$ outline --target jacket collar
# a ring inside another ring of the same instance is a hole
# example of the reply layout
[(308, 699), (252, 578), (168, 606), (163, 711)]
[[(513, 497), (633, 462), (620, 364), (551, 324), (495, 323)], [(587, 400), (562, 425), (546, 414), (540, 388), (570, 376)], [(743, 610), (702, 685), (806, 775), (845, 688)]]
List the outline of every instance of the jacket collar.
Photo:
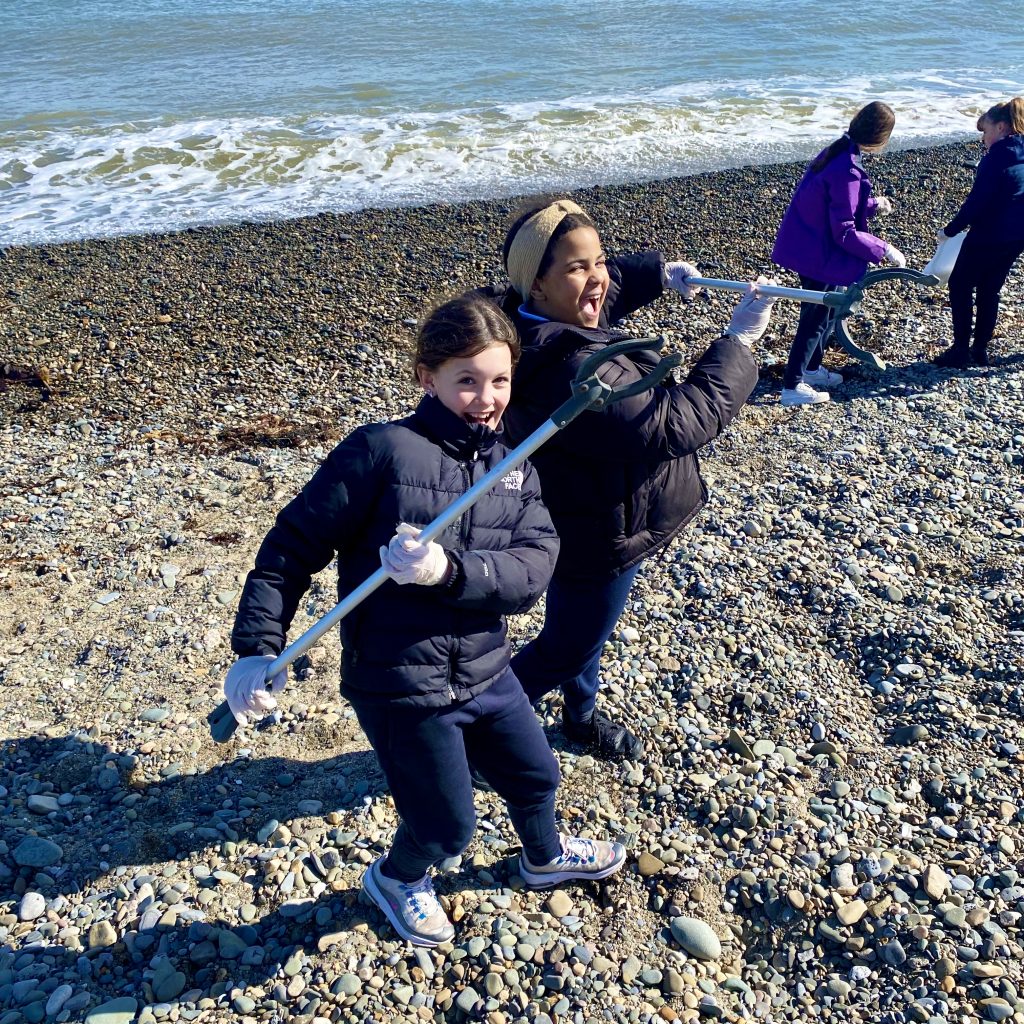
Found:
[(413, 418), (424, 433), (439, 445), (446, 454), (460, 461), (473, 461), (490, 451), (499, 438), (500, 431), (494, 431), (482, 424), (471, 425), (448, 409), (435, 396), (425, 395), (415, 410)]

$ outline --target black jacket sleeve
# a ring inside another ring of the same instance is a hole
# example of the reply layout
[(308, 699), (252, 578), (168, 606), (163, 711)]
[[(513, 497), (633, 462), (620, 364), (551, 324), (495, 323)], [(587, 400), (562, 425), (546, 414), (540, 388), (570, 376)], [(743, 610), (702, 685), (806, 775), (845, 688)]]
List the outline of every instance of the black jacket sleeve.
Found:
[(607, 267), (610, 280), (603, 311), (609, 323), (614, 323), (656, 300), (664, 292), (664, 257), (659, 251), (653, 250), (644, 253), (614, 257), (608, 260)]
[(282, 510), (261, 545), (242, 592), (231, 638), (233, 652), (239, 655), (277, 655), (283, 650), (288, 630), (302, 596), (308, 588), (312, 577), (329, 563), (346, 536), (356, 536), (373, 506), (375, 483), (371, 453), (365, 431), (357, 431), (333, 450), (301, 492)]
[[(678, 383), (658, 387), (615, 403), (603, 410), (586, 412), (557, 435), (551, 443), (589, 457), (620, 461), (675, 459), (695, 452), (720, 434), (745, 404), (758, 379), (757, 364), (748, 347), (730, 337), (722, 337), (712, 343), (684, 380)], [(602, 380), (611, 386), (624, 385), (636, 379), (638, 370), (627, 357), (619, 357), (599, 370)], [(567, 366), (567, 376), (571, 378), (572, 368)]]
[(991, 156), (986, 155), (980, 162), (971, 190), (955, 217), (945, 226), (944, 231), (947, 236), (956, 235), (985, 217), (993, 203), (997, 201), (998, 193), (998, 180), (1003, 168), (997, 165)]
[(525, 612), (537, 601), (549, 583), (558, 554), (559, 542), (548, 512), (541, 498), (539, 480), (533, 466), (525, 462), (521, 468), (524, 474), (522, 486), (522, 507), (509, 547), (499, 551), (472, 550), (461, 552), (449, 552), (449, 557), (456, 563), (457, 583), (452, 589), (438, 588), (443, 598), (457, 606), (492, 611), (505, 615)]

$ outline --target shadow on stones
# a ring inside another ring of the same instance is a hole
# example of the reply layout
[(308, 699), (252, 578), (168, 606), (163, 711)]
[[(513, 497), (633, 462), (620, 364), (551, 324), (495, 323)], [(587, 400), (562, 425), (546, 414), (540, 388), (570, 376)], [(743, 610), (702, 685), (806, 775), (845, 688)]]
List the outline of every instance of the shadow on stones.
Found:
[[(27, 882), (45, 895), (77, 893), (112, 868), (180, 859), (227, 842), (244, 843), (256, 841), (259, 831), (273, 819), (284, 825), (301, 817), (318, 817), (326, 812), (366, 808), (367, 799), (387, 790), (373, 751), (350, 752), (315, 764), (281, 757), (241, 759), (190, 774), (184, 773), (152, 782), (139, 780), (137, 755), (72, 735), (66, 738), (35, 737), (0, 741), (0, 785), (7, 790), (2, 801), (7, 807), (0, 850), (0, 900), (18, 896)], [(41, 850), (35, 856), (15, 855), (26, 838)], [(48, 849), (47, 842), (59, 845), (55, 861)]]

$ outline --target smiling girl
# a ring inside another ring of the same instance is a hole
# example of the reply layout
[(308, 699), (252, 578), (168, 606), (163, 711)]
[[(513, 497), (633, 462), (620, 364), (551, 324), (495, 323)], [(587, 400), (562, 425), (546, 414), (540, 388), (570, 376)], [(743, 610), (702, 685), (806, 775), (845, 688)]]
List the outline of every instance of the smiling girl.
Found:
[[(632, 583), (644, 559), (664, 547), (703, 505), (708, 495), (699, 473), (696, 451), (720, 434), (746, 401), (757, 380), (757, 365), (748, 347), (766, 328), (772, 301), (751, 291), (739, 304), (725, 335), (713, 342), (682, 383), (669, 383), (599, 411), (584, 413), (533, 457), (562, 546), (546, 601), (546, 618), (540, 635), (513, 658), (513, 668), (532, 703), (559, 687), (563, 696), (563, 730), (571, 740), (586, 744), (602, 757), (639, 757), (643, 746), (630, 729), (596, 710), (602, 648), (625, 606)], [(514, 221), (505, 240), (504, 257), (511, 287), (498, 295), (523, 344), (513, 397), (504, 417), (509, 443), (519, 443), (556, 408), (584, 358), (616, 339), (610, 324), (657, 299), (668, 285), (688, 297), (686, 278), (697, 274), (696, 268), (684, 262), (666, 263), (660, 252), (607, 258), (594, 222), (573, 202), (562, 200), (529, 208)], [(616, 388), (640, 379), (654, 365), (635, 355), (619, 357), (602, 368), (602, 380)]]
[(433, 891), (429, 870), (438, 861), (461, 854), (473, 835), (475, 815), (468, 759), (504, 800), (523, 847), (517, 871), (528, 885), (543, 887), (574, 879), (603, 879), (620, 869), (626, 854), (621, 844), (559, 835), (554, 810), (559, 768), (522, 688), (510, 668), (505, 616), (526, 611), (540, 597), (550, 577), (559, 545), (528, 462), (491, 489), (435, 542), (420, 544), (418, 527), (436, 518), (507, 454), (498, 437), (519, 346), (515, 330), (492, 302), (465, 296), (442, 305), (427, 318), (418, 336), (414, 374), (426, 393), (413, 414), (396, 422), (361, 427), (335, 448), (303, 490), (282, 512), (262, 543), (242, 593), (231, 645), (240, 658), (228, 673), (224, 692), (239, 721), (274, 708), (265, 684), (267, 663), (284, 648), (287, 630), (312, 577), (337, 555), (339, 596), (350, 592), (382, 564), (394, 581), (379, 588), (342, 621), (343, 663), (342, 692), (352, 705), (383, 770), (401, 820), (389, 852), (366, 869), (363, 887), (403, 938), (426, 947), (450, 940), (455, 932)]

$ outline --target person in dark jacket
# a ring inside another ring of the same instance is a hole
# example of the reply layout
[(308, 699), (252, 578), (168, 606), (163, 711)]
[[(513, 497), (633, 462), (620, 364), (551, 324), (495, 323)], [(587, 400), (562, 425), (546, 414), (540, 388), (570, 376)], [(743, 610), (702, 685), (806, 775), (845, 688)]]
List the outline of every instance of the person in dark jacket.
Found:
[[(889, 105), (875, 101), (860, 109), (843, 135), (815, 157), (808, 166), (782, 219), (772, 255), (773, 262), (799, 274), (801, 288), (818, 291), (833, 290), (860, 280), (871, 263), (888, 263), (902, 268), (906, 260), (897, 248), (868, 232), (868, 220), (877, 214), (892, 212), (892, 202), (886, 197), (872, 197), (872, 185), (860, 159), (861, 153), (878, 151), (887, 143), (896, 119)], [(829, 402), (827, 387), (841, 385), (843, 376), (820, 365), (833, 325), (833, 309), (817, 303), (801, 303), (798, 325), (784, 374), (781, 405), (796, 406)]]
[(985, 366), (989, 364), (988, 347), (996, 327), (1000, 293), (1012, 266), (1024, 250), (1024, 97), (1016, 97), (989, 109), (977, 122), (986, 152), (978, 166), (973, 187), (958, 213), (938, 234), (940, 241), (969, 228), (948, 283), (953, 329), (953, 345), (932, 360), (938, 366), (964, 368), (971, 364)]
[[(665, 384), (600, 411), (585, 412), (533, 457), (562, 546), (547, 597), (543, 630), (513, 658), (513, 668), (532, 702), (559, 687), (563, 696), (563, 728), (569, 739), (590, 745), (601, 757), (639, 756), (643, 746), (631, 730), (596, 710), (601, 650), (626, 604), (630, 587), (644, 559), (666, 545), (696, 514), (708, 496), (697, 465), (697, 450), (717, 436), (740, 410), (758, 379), (758, 370), (748, 345), (766, 327), (771, 300), (750, 294), (740, 302), (729, 334), (713, 343), (683, 382)], [(523, 346), (504, 427), (516, 444), (546, 419), (561, 401), (584, 358), (616, 339), (610, 325), (659, 297), (667, 284), (686, 296), (695, 268), (683, 262), (667, 263), (659, 251), (606, 259), (595, 225), (575, 203), (563, 199), (522, 213), (509, 230), (503, 253), (511, 285), (501, 296), (503, 308), (516, 325)], [(651, 371), (655, 358), (620, 356), (602, 369), (602, 378), (611, 386), (627, 385)]]
[(413, 415), (399, 421), (362, 427), (337, 446), (297, 497), (283, 509), (262, 544), (241, 595), (231, 647), (241, 658), (229, 671), (224, 687), (232, 710), (240, 720), (271, 709), (284, 678), (264, 683), (269, 660), (283, 649), (287, 630), (310, 580), (337, 554), (339, 595), (349, 592), (382, 565), (392, 578), (342, 620), (343, 690), (377, 755), (401, 819), (390, 851), (366, 869), (363, 887), (403, 938), (426, 947), (450, 940), (455, 932), (434, 894), (429, 869), (440, 860), (460, 854), (470, 840), (476, 819), (467, 757), (504, 800), (523, 847), (518, 872), (529, 885), (548, 886), (572, 879), (604, 878), (621, 868), (626, 853), (620, 844), (558, 835), (554, 810), (559, 769), (542, 730), (511, 668), (504, 616), (524, 612), (538, 600), (550, 578), (558, 550), (556, 534), (540, 496), (537, 475), (528, 463), (506, 475), (436, 541), (420, 543), (420, 529), (452, 504), (507, 454), (498, 436), (519, 346), (515, 330), (495, 305), (477, 296), (451, 300), (428, 317), (419, 334), (415, 370), (426, 393)]

